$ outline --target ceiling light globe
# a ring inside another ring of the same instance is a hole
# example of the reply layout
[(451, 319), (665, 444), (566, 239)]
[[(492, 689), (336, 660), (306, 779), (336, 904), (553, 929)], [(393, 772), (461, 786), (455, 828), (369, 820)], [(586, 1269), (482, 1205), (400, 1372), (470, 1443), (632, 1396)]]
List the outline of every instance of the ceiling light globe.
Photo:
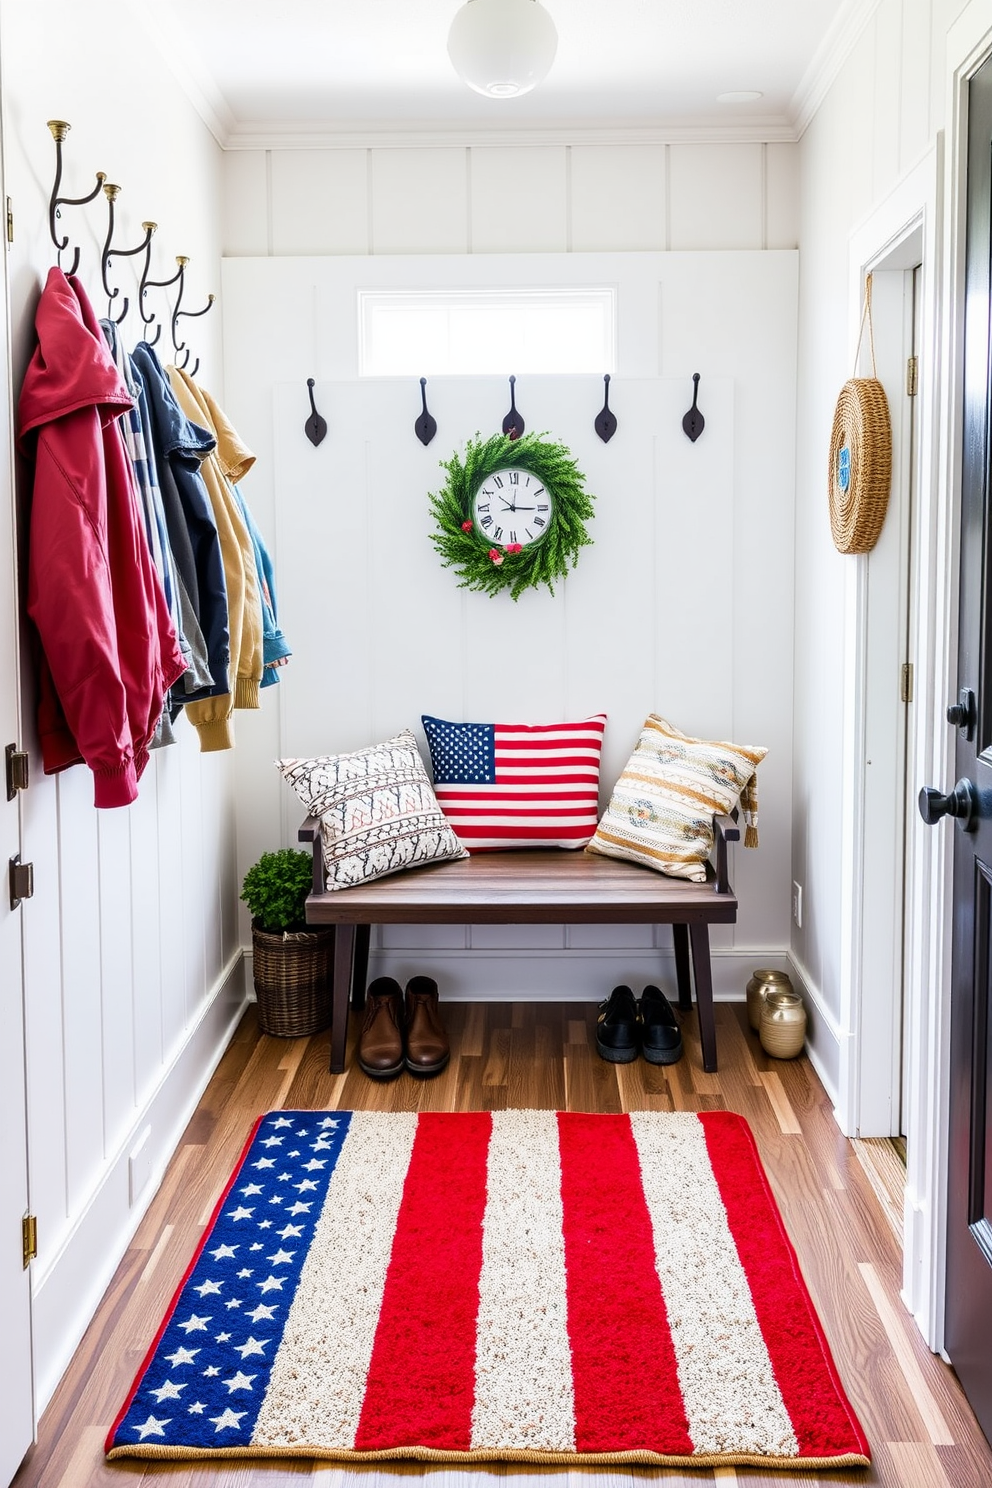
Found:
[(530, 91), (547, 75), (556, 54), (557, 33), (551, 17), (537, 0), (467, 0), (455, 16), (448, 36), (448, 53), (456, 72), (469, 87), (486, 96), (497, 98), (518, 96)]

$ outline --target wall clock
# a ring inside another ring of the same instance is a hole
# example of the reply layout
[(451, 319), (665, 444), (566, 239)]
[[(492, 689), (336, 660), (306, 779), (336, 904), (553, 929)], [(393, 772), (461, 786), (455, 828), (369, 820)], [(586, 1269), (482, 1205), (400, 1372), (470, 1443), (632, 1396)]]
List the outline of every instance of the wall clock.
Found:
[(444, 564), (457, 572), (461, 586), (494, 594), (507, 589), (515, 601), (525, 588), (546, 585), (550, 592), (575, 564), (581, 547), (592, 543), (584, 525), (594, 514), (592, 497), (585, 491), (585, 479), (566, 447), (537, 433), (515, 438), (499, 433), (484, 441), (478, 436), (468, 443), (463, 458), (457, 453), (441, 463), (448, 476), (444, 489), (429, 496), (435, 528), (431, 538)]

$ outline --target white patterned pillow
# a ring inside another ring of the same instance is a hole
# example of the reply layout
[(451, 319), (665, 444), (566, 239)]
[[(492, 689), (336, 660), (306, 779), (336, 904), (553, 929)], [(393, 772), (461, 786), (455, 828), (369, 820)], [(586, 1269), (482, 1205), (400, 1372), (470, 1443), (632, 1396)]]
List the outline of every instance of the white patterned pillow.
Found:
[(327, 888), (331, 891), (363, 883), (409, 868), (468, 856), (440, 810), (412, 733), (408, 730), (380, 744), (345, 754), (277, 761), (277, 766), (312, 816), (320, 819)]
[(713, 815), (731, 812), (740, 803), (746, 824), (745, 847), (757, 846), (757, 767), (768, 751), (763, 747), (741, 746), (725, 741), (708, 741), (687, 736), (653, 713), (646, 720), (637, 744), (614, 789), (613, 795), (586, 850), (616, 858), (637, 862), (666, 874), (704, 883), (707, 861), (713, 846)]

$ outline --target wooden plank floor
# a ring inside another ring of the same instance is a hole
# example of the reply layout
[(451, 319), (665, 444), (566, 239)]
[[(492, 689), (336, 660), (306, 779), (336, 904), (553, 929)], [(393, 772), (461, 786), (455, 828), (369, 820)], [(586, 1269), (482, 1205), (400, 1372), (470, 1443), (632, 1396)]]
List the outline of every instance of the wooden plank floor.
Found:
[[(975, 1488), (992, 1483), (992, 1453), (967, 1406), (952, 1371), (928, 1351), (900, 1302), (901, 1262), (898, 1245), (861, 1166), (835, 1125), (826, 1096), (807, 1060), (776, 1062), (764, 1056), (741, 1005), (717, 1006), (720, 1072), (703, 1074), (694, 1013), (682, 1015), (687, 1054), (674, 1067), (610, 1066), (597, 1057), (592, 1036), (596, 1009), (590, 1004), (445, 1004), (453, 1054), (447, 1071), (423, 1083), (406, 1074), (386, 1085), (371, 1083), (350, 1059), (345, 1075), (328, 1075), (328, 1034), (305, 1041), (261, 1037), (250, 1009), (213, 1079), (80, 1348), (40, 1425), (39, 1438), (15, 1480), (15, 1488), (97, 1488), (162, 1479), (162, 1488), (401, 1488), (401, 1479), (429, 1478), (423, 1488), (494, 1488), (498, 1480), (569, 1480), (565, 1488), (635, 1488), (635, 1480), (657, 1478), (669, 1485), (715, 1482), (765, 1488), (789, 1482), (879, 1484), (889, 1488)], [(748, 1469), (695, 1470), (497, 1467), (483, 1473), (471, 1467), (426, 1468), (416, 1464), (359, 1468), (295, 1463), (106, 1464), (101, 1445), (257, 1114), (276, 1107), (406, 1110), (554, 1108), (610, 1112), (631, 1109), (734, 1109), (749, 1120), (846, 1387), (874, 1449), (870, 1470), (786, 1473)]]

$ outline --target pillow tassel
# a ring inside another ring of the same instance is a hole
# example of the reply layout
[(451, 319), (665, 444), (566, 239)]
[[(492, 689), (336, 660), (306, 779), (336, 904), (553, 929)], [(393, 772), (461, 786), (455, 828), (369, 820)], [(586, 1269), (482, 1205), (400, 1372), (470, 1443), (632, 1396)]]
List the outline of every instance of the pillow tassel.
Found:
[(759, 844), (757, 825), (757, 776), (755, 772), (742, 790), (740, 800), (745, 822), (744, 847), (749, 848), (756, 848)]

